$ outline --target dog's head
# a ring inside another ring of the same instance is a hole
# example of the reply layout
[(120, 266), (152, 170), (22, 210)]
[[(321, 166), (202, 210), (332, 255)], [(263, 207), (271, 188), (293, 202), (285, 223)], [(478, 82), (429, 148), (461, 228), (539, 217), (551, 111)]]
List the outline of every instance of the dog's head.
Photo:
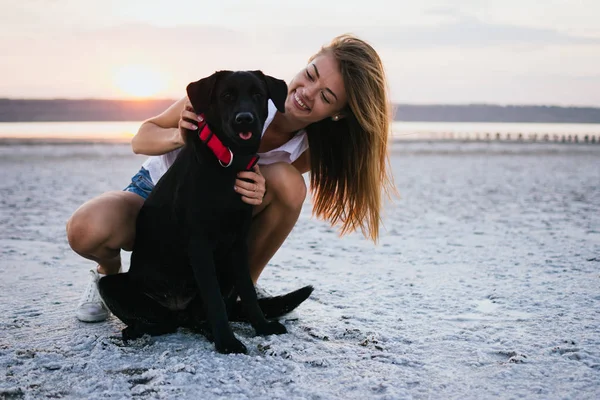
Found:
[(287, 94), (287, 86), (284, 81), (265, 75), (260, 71), (219, 71), (210, 76), (189, 84), (187, 88), (188, 97), (196, 113), (203, 113), (208, 124), (211, 129), (227, 147), (240, 154), (254, 154), (258, 149), (264, 124), (268, 115), (268, 98), (272, 100), (278, 110), (284, 113), (284, 105)]

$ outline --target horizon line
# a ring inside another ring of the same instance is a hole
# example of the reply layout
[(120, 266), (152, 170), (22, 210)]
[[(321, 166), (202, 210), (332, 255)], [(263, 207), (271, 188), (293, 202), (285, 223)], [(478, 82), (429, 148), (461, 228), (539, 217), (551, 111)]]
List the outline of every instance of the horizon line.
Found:
[[(432, 103), (416, 102), (412, 103), (406, 102), (391, 102), (392, 106), (483, 106), (506, 107), (541, 107), (574, 108), (600, 109), (600, 105), (563, 105), (548, 103), (503, 103), (481, 102), (455, 103)], [(138, 102), (153, 102), (168, 101), (175, 102), (180, 99), (167, 97), (161, 98), (135, 98), (137, 97), (125, 98), (95, 97), (87, 97), (69, 98), (65, 97), (45, 98), (26, 98), (0, 97), (0, 101), (6, 100), (13, 101), (113, 101), (117, 102), (121, 101)]]

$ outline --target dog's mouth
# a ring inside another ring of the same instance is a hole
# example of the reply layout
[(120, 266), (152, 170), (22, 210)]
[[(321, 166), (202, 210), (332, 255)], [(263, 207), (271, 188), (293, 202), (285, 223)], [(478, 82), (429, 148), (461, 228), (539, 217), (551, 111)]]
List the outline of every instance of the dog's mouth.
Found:
[(248, 132), (250, 131), (246, 132), (241, 132), (237, 135), (243, 140), (248, 140), (252, 138), (252, 132)]

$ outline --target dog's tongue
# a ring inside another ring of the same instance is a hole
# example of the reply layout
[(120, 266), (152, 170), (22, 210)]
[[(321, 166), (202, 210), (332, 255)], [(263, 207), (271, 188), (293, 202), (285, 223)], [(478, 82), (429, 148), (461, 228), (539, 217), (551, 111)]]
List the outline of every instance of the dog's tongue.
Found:
[(252, 134), (251, 132), (240, 132), (239, 135), (240, 138), (244, 140), (247, 140), (251, 138)]

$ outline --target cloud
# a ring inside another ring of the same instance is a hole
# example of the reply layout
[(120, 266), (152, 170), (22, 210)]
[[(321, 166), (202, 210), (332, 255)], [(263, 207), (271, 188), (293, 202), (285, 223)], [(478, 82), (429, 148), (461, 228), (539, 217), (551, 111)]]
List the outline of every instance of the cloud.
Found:
[[(404, 49), (411, 48), (468, 47), (472, 48), (494, 46), (519, 45), (547, 46), (556, 45), (600, 45), (600, 38), (571, 35), (554, 30), (506, 24), (485, 23), (475, 18), (462, 15), (453, 9), (434, 10), (437, 15), (444, 15), (449, 17), (447, 21), (434, 25), (382, 27), (362, 27), (352, 30), (357, 34), (378, 45), (388, 48)], [(313, 43), (317, 37), (324, 38), (331, 37), (340, 33), (340, 28), (315, 27), (301, 31), (290, 30), (284, 33), (285, 37), (282, 41), (291, 47), (298, 48), (304, 43)]]
[[(220, 69), (259, 69), (283, 79), (290, 79), (313, 53), (335, 36), (347, 32), (354, 33), (370, 42), (380, 53), (386, 65), (394, 99), (420, 102), (441, 101), (562, 102), (598, 104), (600, 89), (595, 68), (600, 40), (564, 34), (554, 30), (531, 28), (506, 24), (490, 24), (464, 15), (452, 8), (433, 10), (448, 17), (436, 25), (377, 27), (322, 26), (284, 27), (269, 26), (256, 29), (233, 28), (205, 25), (159, 27), (148, 24), (126, 24), (113, 27), (80, 29), (32, 35), (24, 31), (14, 34), (10, 40), (0, 40), (0, 53), (5, 54), (0, 70), (0, 74), (7, 77), (0, 85), (0, 96), (19, 97), (42, 97), (53, 96), (76, 97), (116, 97), (112, 75), (115, 68), (130, 64), (145, 64), (163, 72), (171, 80), (170, 89), (163, 96), (178, 97), (187, 83)], [(44, 63), (31, 63), (32, 54)], [(521, 51), (533, 47), (536, 51)], [(560, 77), (581, 77), (572, 79)]]

